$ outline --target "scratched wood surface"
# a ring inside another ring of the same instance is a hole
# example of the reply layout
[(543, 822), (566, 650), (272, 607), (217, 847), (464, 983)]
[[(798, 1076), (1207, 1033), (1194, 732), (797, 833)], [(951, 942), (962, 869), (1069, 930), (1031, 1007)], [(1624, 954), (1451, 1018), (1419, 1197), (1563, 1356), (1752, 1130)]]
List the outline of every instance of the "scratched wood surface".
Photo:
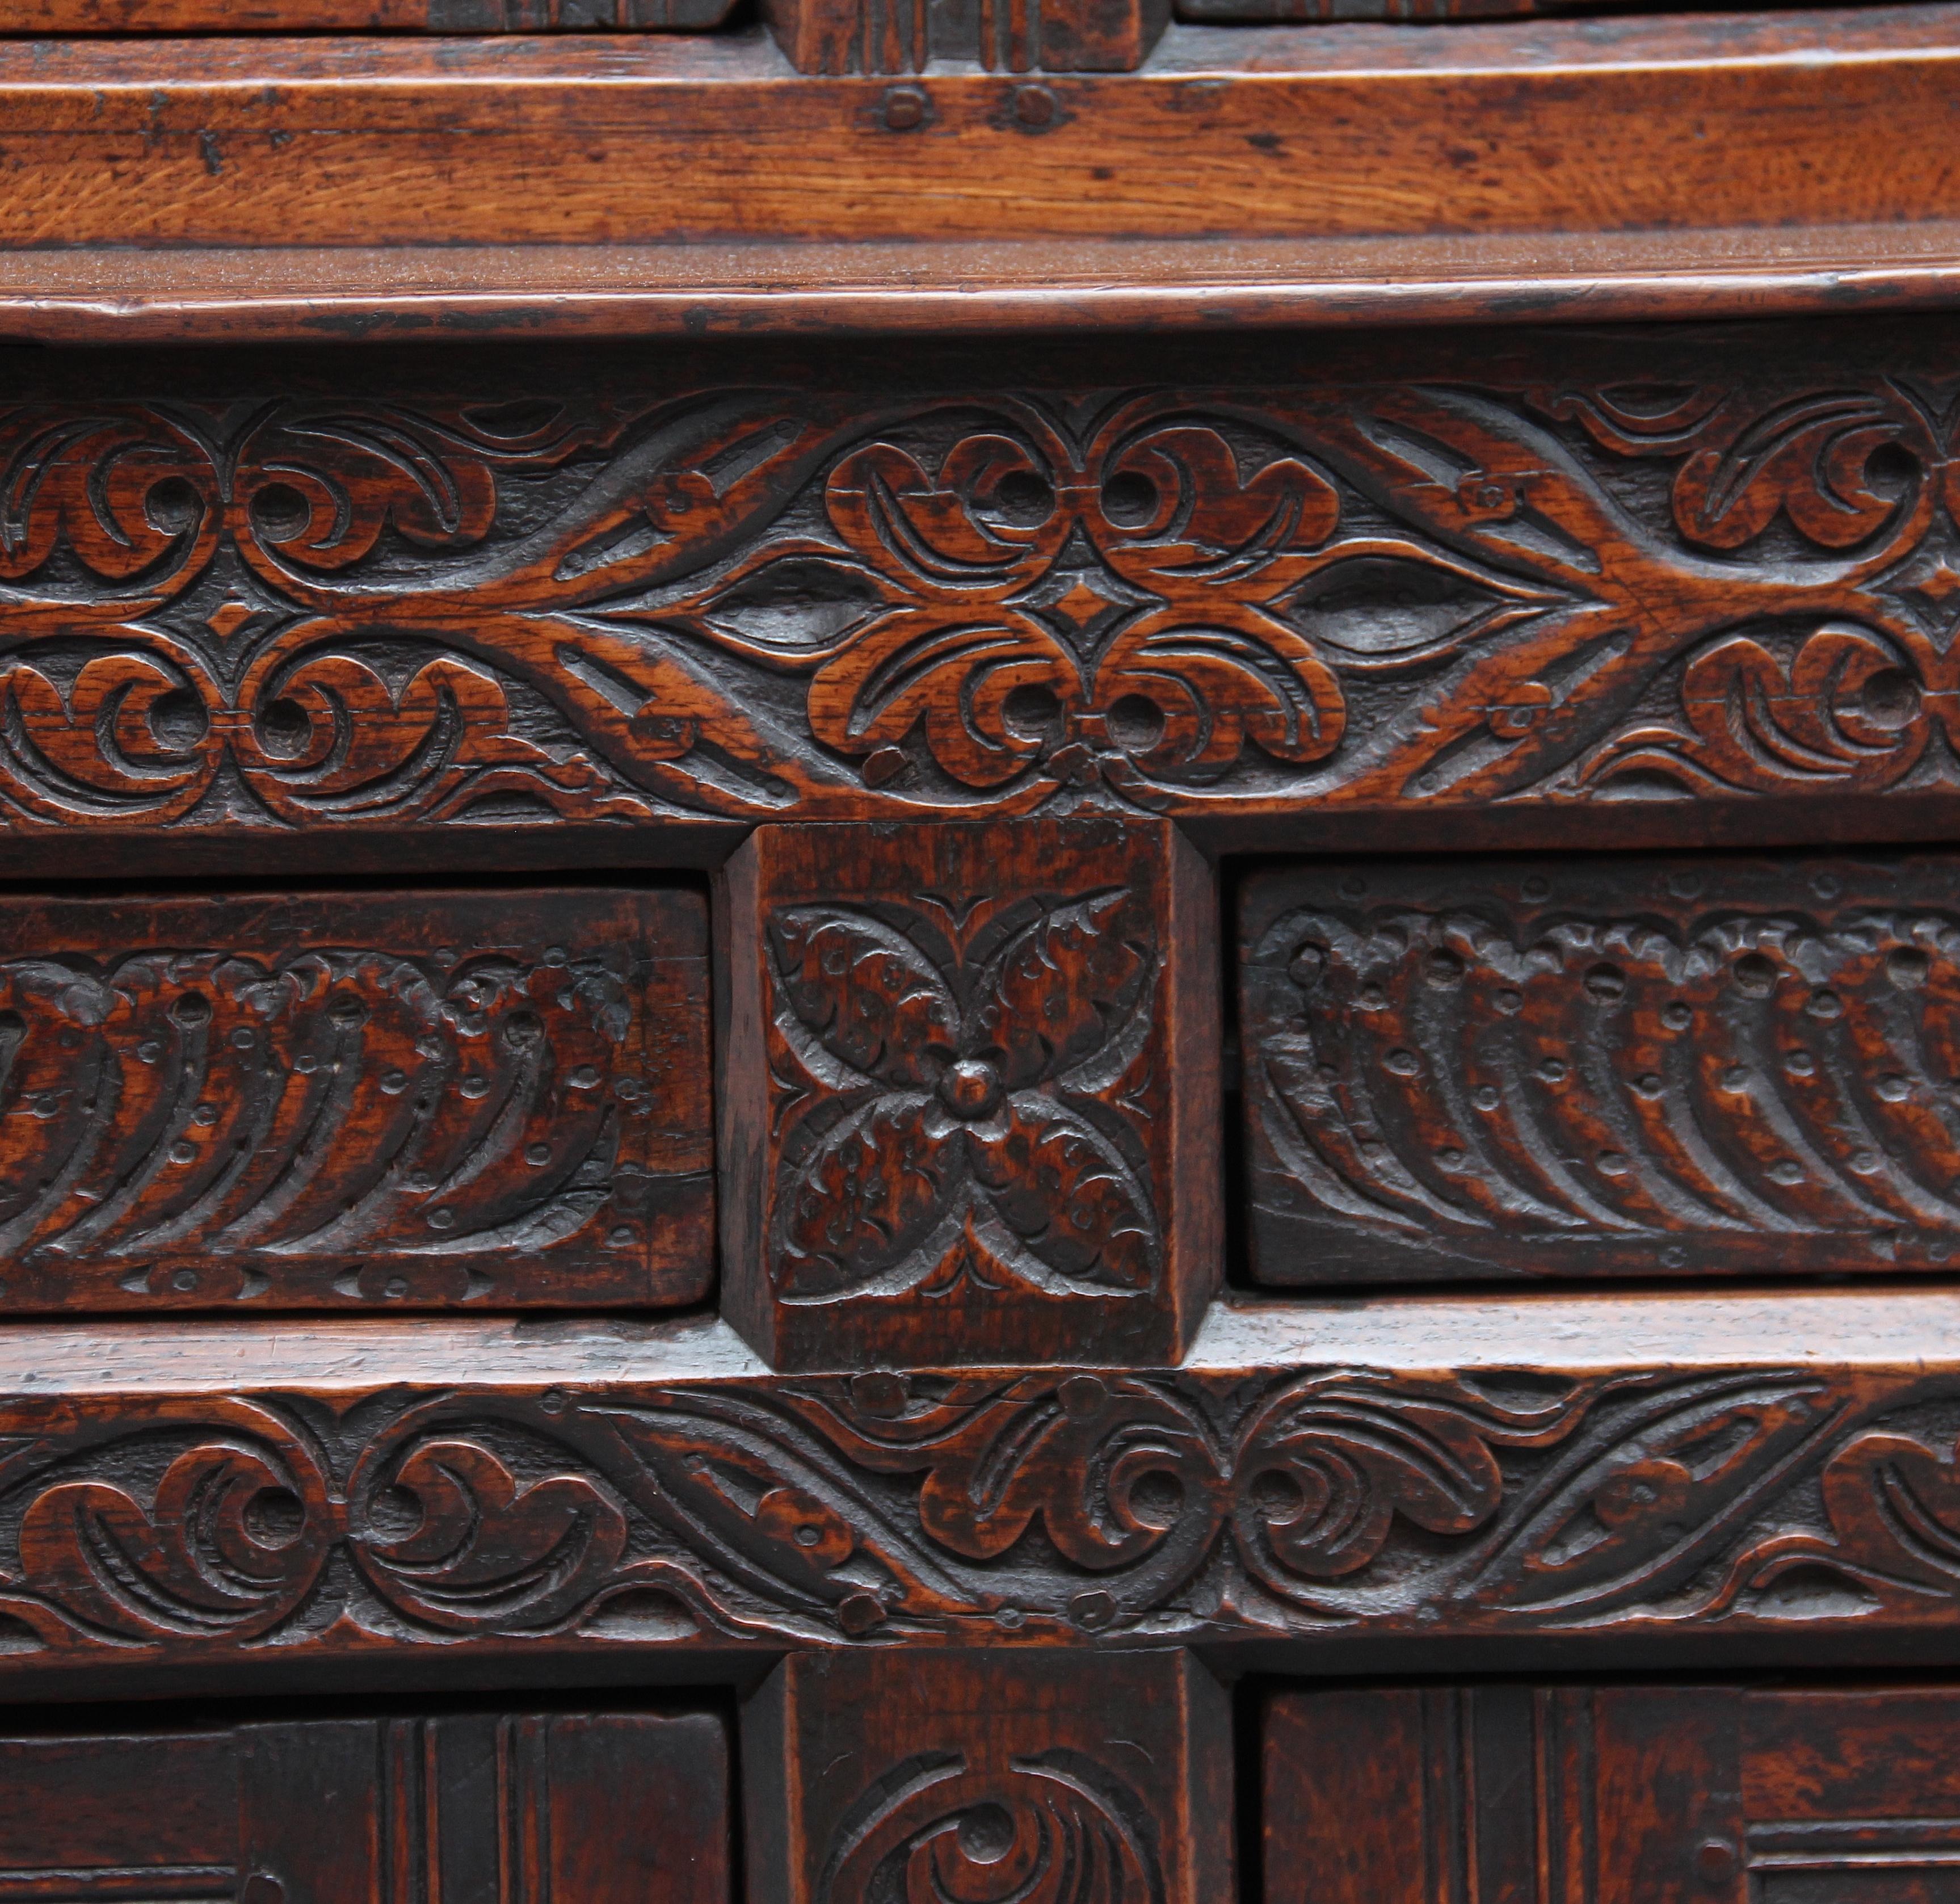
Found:
[[(1468, 23), (1440, 37), (1391, 27), (1172, 27), (1136, 73), (987, 72), (977, 63), (912, 77), (799, 75), (763, 31), (708, 35), (569, 33), (431, 41), (420, 36), (0, 41), (0, 247), (156, 247), (657, 244), (671, 247), (663, 276), (687, 275), (694, 244), (719, 240), (1259, 238), (1801, 228), (1951, 219), (1960, 206), (1944, 151), (1957, 9), (1936, 5), (1572, 22)], [(103, 259), (103, 296), (119, 288), (113, 256)], [(973, 24), (980, 8), (930, 10)], [(1109, 6), (1112, 23), (1148, 9)], [(894, 23), (929, 11), (892, 7)]]
[(713, 1264), (705, 903), (693, 892), (600, 889), (143, 898), (0, 898), (0, 1309), (17, 1311), (204, 1307), (670, 1305), (701, 1300), (711, 1287)]

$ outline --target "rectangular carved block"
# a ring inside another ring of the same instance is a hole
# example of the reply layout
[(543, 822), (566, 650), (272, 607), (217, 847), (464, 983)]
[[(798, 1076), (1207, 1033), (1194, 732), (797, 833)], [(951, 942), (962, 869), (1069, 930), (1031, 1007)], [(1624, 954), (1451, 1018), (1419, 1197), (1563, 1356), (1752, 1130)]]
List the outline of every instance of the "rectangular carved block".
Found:
[(1278, 1904), (1936, 1904), (1953, 1897), (1960, 1851), (1960, 1709), (1946, 1688), (1774, 1689), (1518, 1686), (1290, 1692), (1269, 1702), (1265, 1730), (1266, 1898)]
[(1939, 1269), (1960, 1254), (1960, 859), (1931, 855), (1898, 861), (1697, 858), (1324, 865), (1257, 875), (1243, 895), (1241, 988), (1255, 1276), (1272, 1283), (1341, 1283), (1498, 1275), (1629, 1275)]
[(722, 1723), (708, 1714), (488, 1714), (377, 1718), (0, 1739), (0, 1894), (11, 1898), (235, 1900), (248, 1904), (485, 1904), (492, 1899), (570, 1904), (725, 1904), (728, 1895), (727, 1745)]
[(595, 890), (313, 895), (193, 899), (0, 900), (0, 1308), (18, 1311), (202, 1306), (676, 1304), (702, 1299), (711, 1284), (712, 1216), (705, 903), (689, 892)]
[(1093, 1659), (1049, 1652), (880, 1651), (793, 1657), (779, 1667), (744, 1710), (742, 1737), (752, 1895), (760, 1904), (864, 1904), (957, 1899), (1083, 1900), (1086, 1904), (1215, 1904), (1232, 1896), (1233, 1768), (1228, 1700), (1217, 1681), (1190, 1655), (1174, 1651)]
[(724, 886), (728, 1025), (721, 1104), (730, 1317), (778, 1368), (864, 1368), (896, 1362), (1176, 1359), (1219, 1272), (1215, 921), (1208, 869), (1166, 823), (1096, 819), (894, 828), (764, 827), (729, 865)]

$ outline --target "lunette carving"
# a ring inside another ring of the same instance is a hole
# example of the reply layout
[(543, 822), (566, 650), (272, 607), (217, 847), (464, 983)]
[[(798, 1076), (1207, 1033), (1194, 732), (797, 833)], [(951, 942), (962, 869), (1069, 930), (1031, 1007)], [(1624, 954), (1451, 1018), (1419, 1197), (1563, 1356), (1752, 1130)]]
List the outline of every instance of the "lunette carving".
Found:
[(170, 902), (146, 909), (15, 900), (0, 927), (19, 955), (0, 960), (0, 1297), (10, 1308), (464, 1301), (689, 1300), (705, 1287), (709, 1269), (707, 1108), (696, 1072), (707, 1049), (705, 963), (682, 899), (594, 892), (415, 902), (380, 896)]
[(1265, 880), (1244, 974), (1249, 1108), (1255, 1122), (1255, 1249), (1262, 1272), (1289, 1282), (1460, 1275), (1937, 1268), (1960, 1247), (1955, 1005), (1960, 995), (1960, 925), (1946, 905), (1953, 871), (1940, 860), (1862, 862), (1813, 858), (1804, 862), (1621, 859), (1610, 869), (1523, 862), (1313, 871)]
[(1064, 1904), (1079, 1898), (1106, 1904), (1162, 1904), (1166, 1890), (1160, 1861), (1145, 1829), (1150, 1807), (1105, 1765), (1080, 1752), (1061, 1746), (1043, 1753), (1010, 1756), (1004, 1765), (977, 1766), (957, 1752), (918, 1753), (886, 1774), (839, 1822), (813, 1894), (819, 1904), (864, 1899), (870, 1904), (932, 1904), (951, 1897), (985, 1904)]
[(1793, 794), (1950, 786), (1960, 586), (1952, 412), (1937, 400), (1937, 348), (1885, 371), (1724, 371), (1705, 387), (1654, 380), (1494, 379), (912, 400), (757, 388), (576, 400), (542, 394), (452, 403), (286, 398), (257, 406), (23, 403), (0, 419), (0, 800), (15, 824), (342, 826), (408, 820), (920, 816), (1115, 801), (1175, 812)]

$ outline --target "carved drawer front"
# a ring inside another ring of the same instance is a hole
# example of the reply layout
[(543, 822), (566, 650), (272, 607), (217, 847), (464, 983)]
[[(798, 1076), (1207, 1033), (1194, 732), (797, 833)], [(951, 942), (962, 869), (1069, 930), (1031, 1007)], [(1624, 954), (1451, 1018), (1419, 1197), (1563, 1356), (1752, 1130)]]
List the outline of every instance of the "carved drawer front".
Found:
[(1470, 1278), (1934, 1270), (1960, 1262), (1960, 856), (1896, 858), (1645, 857), (1330, 864), (1255, 874), (1242, 894), (1241, 996), (1254, 1274), (1264, 1282), (1308, 1285)]
[(1265, 1753), (1265, 1895), (1271, 1904), (1947, 1904), (1960, 1897), (1960, 1688), (1821, 1689), (1495, 1685), (1471, 1689), (1348, 1689), (1275, 1695), (1267, 1707)]
[(711, 1287), (712, 1231), (705, 901), (687, 890), (326, 894), (158, 900), (0, 900), (0, 1307), (17, 1310), (202, 1306), (676, 1304), (701, 1299)]
[(727, 1746), (722, 1722), (711, 1714), (514, 1715), (479, 1713), (424, 1718), (347, 1718), (170, 1731), (0, 1738), (0, 1899), (204, 1900), (259, 1904), (724, 1904), (729, 1896)]

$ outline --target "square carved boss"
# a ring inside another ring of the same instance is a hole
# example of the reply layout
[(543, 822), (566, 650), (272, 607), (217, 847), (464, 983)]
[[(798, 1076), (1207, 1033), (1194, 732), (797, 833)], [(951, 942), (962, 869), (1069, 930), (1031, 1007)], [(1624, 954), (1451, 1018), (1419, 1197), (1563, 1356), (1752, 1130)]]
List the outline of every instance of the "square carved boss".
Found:
[(1093, 818), (988, 826), (763, 827), (734, 858), (724, 879), (724, 1086), (721, 1112), (730, 1313), (778, 1367), (875, 1368), (881, 1363), (1160, 1360), (1181, 1354), (1215, 1276), (1219, 1257), (1215, 919), (1209, 869), (1167, 823)]

